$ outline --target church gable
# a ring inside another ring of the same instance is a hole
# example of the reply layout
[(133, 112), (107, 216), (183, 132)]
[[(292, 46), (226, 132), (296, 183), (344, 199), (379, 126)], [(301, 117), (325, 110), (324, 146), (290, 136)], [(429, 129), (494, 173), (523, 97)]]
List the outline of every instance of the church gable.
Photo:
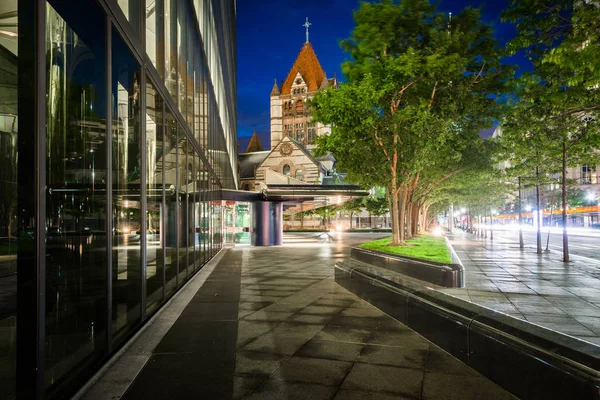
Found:
[(307, 92), (315, 92), (321, 87), (323, 80), (327, 79), (324, 71), (320, 64), (314, 51), (310, 43), (305, 43), (302, 48), (297, 58), (280, 90), (281, 95), (292, 94), (292, 87), (296, 81), (298, 75), (299, 73), (307, 87)]
[(285, 176), (310, 184), (314, 184), (319, 183), (321, 168), (319, 163), (297, 142), (285, 136), (275, 147), (256, 169), (256, 180), (265, 182), (267, 177), (267, 170), (275, 172), (280, 175)]

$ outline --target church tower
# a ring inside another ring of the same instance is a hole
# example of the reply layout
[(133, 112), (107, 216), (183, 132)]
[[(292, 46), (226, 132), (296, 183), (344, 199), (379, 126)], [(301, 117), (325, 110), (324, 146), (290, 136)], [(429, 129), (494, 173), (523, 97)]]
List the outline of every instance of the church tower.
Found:
[(272, 150), (284, 137), (290, 137), (311, 150), (315, 147), (316, 136), (330, 134), (330, 127), (312, 121), (312, 117), (307, 102), (320, 90), (325, 89), (331, 85), (337, 86), (336, 79), (327, 77), (308, 39), (308, 28), (311, 24), (307, 20), (305, 24), (306, 30), (306, 40), (285, 80), (279, 88), (275, 80), (270, 97), (270, 112), (271, 144)]

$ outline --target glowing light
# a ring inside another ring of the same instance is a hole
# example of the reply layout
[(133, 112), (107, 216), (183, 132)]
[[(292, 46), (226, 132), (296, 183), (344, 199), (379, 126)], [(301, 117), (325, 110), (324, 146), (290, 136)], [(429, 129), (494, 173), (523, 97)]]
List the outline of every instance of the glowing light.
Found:
[(526, 211), (528, 212), (532, 211), (532, 207), (531, 205), (527, 205), (525, 208)]
[(439, 226), (438, 226), (434, 228), (432, 232), (434, 236), (442, 236), (442, 228)]
[(590, 192), (588, 192), (586, 196), (588, 201), (594, 201), (596, 199), (596, 195), (594, 193)]
[(129, 227), (124, 227), (121, 229), (122, 233), (127, 234), (129, 234), (131, 230), (130, 229)]

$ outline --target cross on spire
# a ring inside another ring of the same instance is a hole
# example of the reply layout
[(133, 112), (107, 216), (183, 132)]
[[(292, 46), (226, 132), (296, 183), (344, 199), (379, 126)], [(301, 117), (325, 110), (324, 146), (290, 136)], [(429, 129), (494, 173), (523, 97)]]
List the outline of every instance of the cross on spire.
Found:
[(309, 43), (309, 27), (313, 24), (308, 22), (308, 17), (306, 17), (306, 22), (301, 26), (304, 26), (306, 29), (306, 43)]

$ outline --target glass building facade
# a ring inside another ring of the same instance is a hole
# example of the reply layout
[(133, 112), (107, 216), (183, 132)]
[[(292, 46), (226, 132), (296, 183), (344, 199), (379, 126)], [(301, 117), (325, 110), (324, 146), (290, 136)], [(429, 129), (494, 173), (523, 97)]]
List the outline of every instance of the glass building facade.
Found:
[(237, 189), (235, 38), (235, 0), (1, 0), (0, 5), (0, 399), (66, 398), (76, 392), (172, 295), (221, 249), (224, 238), (225, 202), (221, 200), (221, 189)]

